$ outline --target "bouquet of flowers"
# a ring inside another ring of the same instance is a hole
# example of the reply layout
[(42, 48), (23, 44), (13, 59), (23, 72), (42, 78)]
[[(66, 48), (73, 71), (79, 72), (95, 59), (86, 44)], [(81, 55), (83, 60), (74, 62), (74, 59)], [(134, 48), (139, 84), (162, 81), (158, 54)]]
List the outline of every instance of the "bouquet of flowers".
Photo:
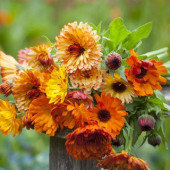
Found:
[(127, 30), (121, 18), (117, 18), (110, 23), (108, 30), (101, 30), (101, 24), (95, 26), (92, 24), (74, 22), (64, 26), (59, 35), (56, 36), (56, 42), (52, 43), (46, 36), (47, 43), (23, 49), (18, 52), (17, 60), (1, 51), (0, 52), (0, 62), (2, 81), (0, 88), (0, 93), (6, 96), (12, 95), (16, 101), (0, 100), (0, 130), (2, 134), (7, 135), (13, 132), (13, 136), (20, 134), (23, 128), (34, 129), (40, 133), (45, 133), (50, 136), (54, 136), (58, 130), (72, 129), (72, 132), (67, 135), (65, 146), (68, 153), (76, 159), (82, 160), (86, 159), (93, 160), (98, 160), (98, 166), (111, 170), (127, 169), (144, 170), (150, 169), (145, 161), (133, 156), (132, 148), (136, 143), (141, 134), (145, 136), (142, 145), (147, 139), (149, 144), (155, 146), (159, 145), (162, 141), (166, 144), (163, 126), (163, 121), (170, 109), (163, 95), (160, 91), (166, 83), (166, 78), (161, 75), (169, 75), (168, 70), (170, 64), (163, 62), (166, 57), (167, 48), (162, 49), (140, 55), (136, 53), (143, 40), (148, 37), (151, 31), (152, 24), (148, 23), (132, 31)]

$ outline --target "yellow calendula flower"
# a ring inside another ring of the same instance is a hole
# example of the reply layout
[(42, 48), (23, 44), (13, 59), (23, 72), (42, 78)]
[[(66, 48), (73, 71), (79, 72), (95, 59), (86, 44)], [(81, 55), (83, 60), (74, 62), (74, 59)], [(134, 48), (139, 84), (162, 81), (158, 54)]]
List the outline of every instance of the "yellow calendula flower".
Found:
[(16, 118), (17, 114), (16, 113), (15, 106), (10, 104), (6, 99), (6, 101), (0, 100), (0, 130), (2, 134), (7, 135), (11, 132), (13, 131), (13, 136), (15, 136), (15, 134), (20, 134), (21, 130), (22, 121), (18, 118)]
[(101, 86), (101, 91), (103, 91), (107, 94), (109, 93), (112, 97), (116, 97), (122, 101), (122, 103), (130, 103), (134, 100), (131, 100), (133, 99), (131, 98), (136, 96), (132, 86), (127, 82), (125, 80), (121, 79), (121, 76), (119, 74), (115, 73), (114, 74), (114, 78), (109, 74), (104, 80), (104, 81)]
[(58, 69), (54, 69), (51, 74), (51, 78), (48, 81), (46, 85), (47, 86), (46, 88), (46, 92), (47, 98), (51, 99), (50, 100), (49, 103), (54, 103), (54, 104), (58, 103), (62, 103), (64, 100), (67, 94), (68, 78), (67, 78), (64, 65), (60, 66), (59, 65)]

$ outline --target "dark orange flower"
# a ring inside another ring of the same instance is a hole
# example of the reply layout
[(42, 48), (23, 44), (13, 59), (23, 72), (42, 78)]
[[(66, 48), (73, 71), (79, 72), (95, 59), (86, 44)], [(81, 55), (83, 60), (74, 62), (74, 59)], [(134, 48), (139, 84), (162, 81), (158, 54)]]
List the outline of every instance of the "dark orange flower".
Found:
[(12, 89), (12, 83), (10, 81), (7, 81), (3, 82), (0, 86), (0, 94), (4, 94), (6, 97), (10, 95), (12, 92), (11, 87)]
[(160, 75), (165, 74), (167, 74), (167, 71), (165, 67), (161, 61), (149, 60), (151, 61), (139, 60), (138, 59), (137, 54), (132, 50), (130, 50), (130, 54), (131, 54), (130, 58), (127, 59), (127, 63), (131, 66), (130, 67), (128, 70), (126, 67), (125, 72), (126, 76), (129, 82), (132, 84), (137, 95), (142, 96), (149, 96), (153, 94), (153, 89), (156, 90), (156, 89), (161, 90), (162, 88), (160, 84), (166, 85), (166, 79)]
[(107, 156), (104, 160), (100, 160), (98, 163), (98, 166), (105, 169), (112, 170), (149, 170), (148, 164), (143, 160), (133, 156), (129, 155), (128, 154), (126, 151), (122, 151), (122, 153), (118, 153)]
[(67, 152), (73, 157), (76, 159), (82, 160), (85, 159), (93, 160), (102, 158), (103, 156), (108, 155), (111, 151), (111, 145), (110, 141), (111, 139), (111, 135), (104, 129), (103, 129), (96, 125), (88, 125), (84, 127), (81, 127), (77, 129), (71, 133), (67, 135), (68, 138), (65, 144)]
[(41, 94), (40, 89), (39, 91), (41, 75), (37, 70), (27, 70), (22, 72), (17, 76), (17, 77), (14, 82), (12, 90), (13, 92), (13, 94), (16, 100), (16, 104), (18, 109), (21, 113), (25, 113), (27, 110), (32, 100), (40, 96)]
[(76, 102), (74, 104), (70, 102), (70, 103), (67, 107), (67, 109), (71, 114), (76, 121), (76, 125), (80, 126), (84, 126), (85, 124), (86, 123), (90, 121), (90, 113), (89, 111), (83, 103), (82, 102), (79, 106)]
[(39, 133), (44, 132), (48, 135), (50, 136), (54, 136), (56, 131), (58, 128), (58, 123), (54, 120), (52, 115), (51, 114), (51, 110), (56, 106), (53, 104), (49, 104), (49, 99), (47, 99), (45, 95), (41, 95), (40, 97), (32, 101), (29, 108), (29, 112), (31, 119), (33, 125), (34, 123), (34, 129), (38, 131)]
[(28, 129), (26, 130), (33, 129), (34, 129), (34, 126), (32, 122), (31, 117), (29, 113), (25, 113), (23, 117), (23, 127), (26, 127)]
[(0, 26), (3, 25), (7, 25), (11, 24), (13, 18), (12, 17), (11, 13), (8, 12), (4, 10), (0, 10)]
[(111, 94), (107, 94), (107, 95), (103, 92), (102, 91), (101, 97), (97, 94), (94, 95), (97, 102), (96, 107), (94, 107), (89, 111), (91, 111), (90, 116), (92, 120), (97, 122), (99, 126), (104, 128), (114, 136), (114, 137), (119, 134), (123, 126), (124, 126), (125, 120), (124, 116), (126, 116), (129, 114), (125, 111), (124, 110), (125, 108), (122, 104), (121, 106), (122, 101), (117, 98), (114, 98), (109, 95)]

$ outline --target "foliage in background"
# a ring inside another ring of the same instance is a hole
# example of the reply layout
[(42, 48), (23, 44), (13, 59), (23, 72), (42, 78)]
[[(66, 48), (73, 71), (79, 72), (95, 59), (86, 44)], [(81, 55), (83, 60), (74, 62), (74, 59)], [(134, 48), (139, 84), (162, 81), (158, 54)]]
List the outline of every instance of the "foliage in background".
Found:
[[(149, 21), (153, 21), (153, 30), (148, 39), (144, 40), (144, 42), (140, 47), (138, 53), (141, 54), (145, 54), (149, 51), (156, 50), (161, 47), (167, 46), (170, 50), (170, 33), (169, 35), (170, 25), (169, 21), (170, 19), (170, 2), (167, 0), (123, 0), (92, 0), (94, 1), (86, 0), (28, 0), (0, 0), (0, 11), (5, 11), (10, 15), (11, 19), (6, 24), (0, 23), (0, 49), (9, 54), (16, 56), (18, 50), (26, 47), (35, 45), (46, 40), (41, 35), (45, 35), (49, 37), (51, 41), (54, 41), (54, 37), (58, 34), (63, 25), (69, 22), (75, 21), (82, 21), (96, 24), (97, 25), (102, 21), (103, 29), (107, 30), (109, 22), (114, 18), (119, 16), (123, 17), (128, 29), (131, 30)], [(31, 131), (28, 131), (14, 139), (13, 141), (11, 136), (7, 137), (0, 136), (0, 168), (5, 170), (12, 169), (16, 170), (23, 169), (48, 169), (48, 137)], [(170, 156), (170, 151), (166, 151), (163, 145), (159, 148), (155, 149), (158, 151), (152, 150), (147, 144), (140, 150), (137, 144), (135, 152), (139, 155), (138, 156), (148, 161), (148, 159), (152, 170), (167, 170), (170, 166), (169, 162)], [(166, 119), (166, 132), (167, 140), (170, 141), (170, 134), (168, 131), (170, 119)], [(142, 141), (145, 134), (142, 135), (139, 141)], [(170, 60), (167, 56), (166, 62)]]

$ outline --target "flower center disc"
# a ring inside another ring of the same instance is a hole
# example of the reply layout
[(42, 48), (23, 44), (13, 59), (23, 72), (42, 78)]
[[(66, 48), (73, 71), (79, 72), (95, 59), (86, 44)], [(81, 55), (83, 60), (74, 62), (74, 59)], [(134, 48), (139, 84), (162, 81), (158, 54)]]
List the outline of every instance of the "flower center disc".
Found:
[(82, 54), (84, 54), (82, 53), (86, 50), (78, 44), (73, 44), (68, 47), (68, 52), (69, 50), (70, 55), (76, 55), (74, 56), (78, 57)]
[(142, 67), (140, 67), (141, 71), (141, 73), (136, 75), (136, 78), (140, 78), (139, 79), (144, 77), (146, 75), (147, 71), (147, 70)]
[(98, 116), (99, 120), (103, 122), (108, 122), (106, 121), (110, 120), (111, 117), (110, 112), (104, 109), (103, 109), (98, 112)]
[(120, 82), (117, 82), (112, 84), (112, 89), (115, 91), (120, 93), (125, 91), (126, 89), (126, 85), (124, 83)]

